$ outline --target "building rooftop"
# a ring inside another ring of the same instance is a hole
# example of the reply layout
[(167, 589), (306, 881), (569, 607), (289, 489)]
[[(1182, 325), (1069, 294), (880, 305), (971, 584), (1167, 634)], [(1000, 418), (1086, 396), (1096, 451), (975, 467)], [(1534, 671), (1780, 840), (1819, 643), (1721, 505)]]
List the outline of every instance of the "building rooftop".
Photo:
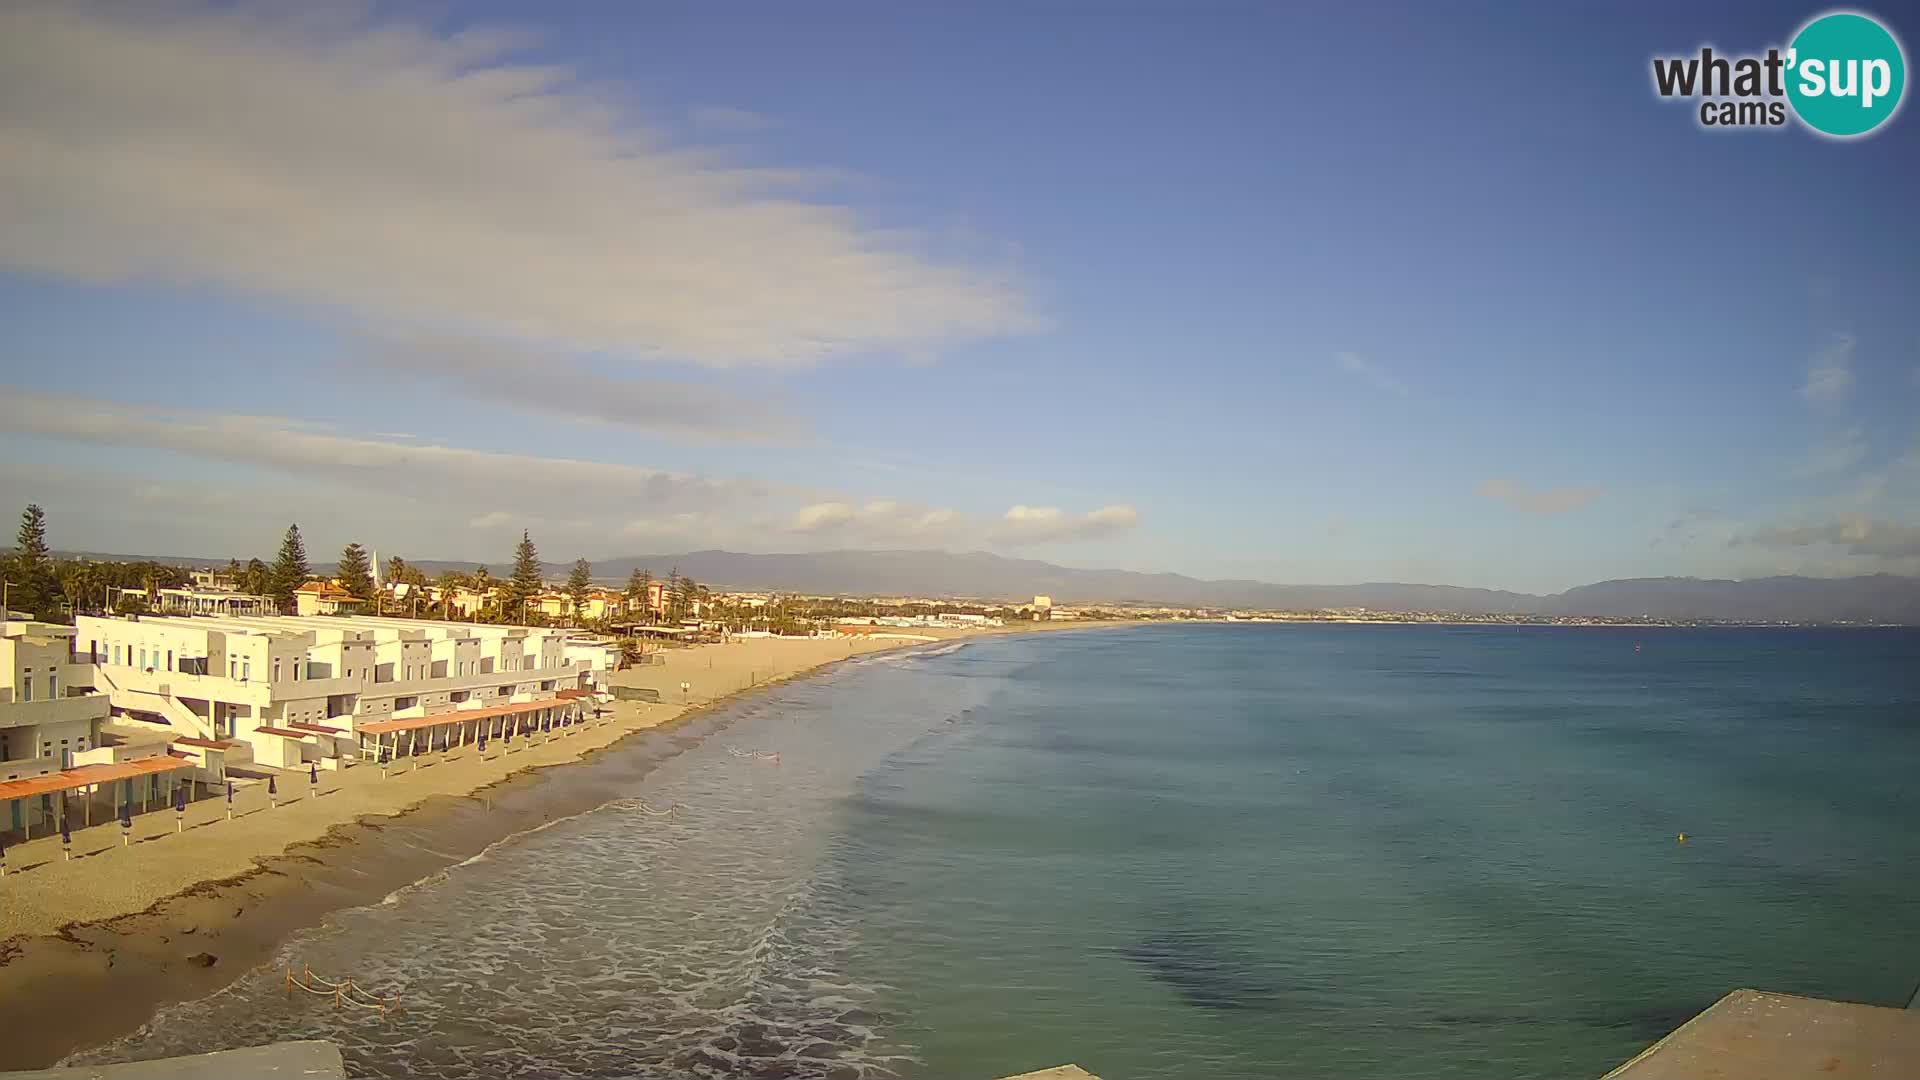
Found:
[(1877, 1080), (1920, 1076), (1920, 1010), (1845, 1003), (1743, 989), (1734, 991), (1602, 1080), (1699, 1080), (1722, 1077), (1732, 1080)]

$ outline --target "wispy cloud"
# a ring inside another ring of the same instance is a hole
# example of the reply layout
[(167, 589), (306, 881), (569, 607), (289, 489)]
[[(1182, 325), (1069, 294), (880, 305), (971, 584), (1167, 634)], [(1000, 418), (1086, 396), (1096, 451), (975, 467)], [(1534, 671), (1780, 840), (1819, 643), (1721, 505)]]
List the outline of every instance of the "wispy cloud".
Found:
[(1856, 341), (1850, 334), (1836, 334), (1828, 343), (1810, 356), (1805, 380), (1799, 392), (1803, 400), (1818, 408), (1835, 408), (1843, 404), (1851, 393), (1854, 384), (1853, 359)]
[(742, 392), (677, 379), (605, 376), (591, 372), (570, 359), (511, 343), (433, 338), (388, 341), (376, 347), (365, 360), (384, 375), (396, 373), (434, 384), (436, 391), (570, 419), (711, 441), (790, 443), (807, 438), (806, 423)]
[(1502, 502), (1514, 510), (1536, 514), (1558, 514), (1582, 509), (1603, 494), (1601, 489), (1593, 487), (1569, 487), (1534, 489), (1526, 488), (1504, 479), (1488, 479), (1477, 491), (1480, 496)]
[(663, 471), (633, 465), (498, 452), (342, 433), (288, 418), (237, 415), (112, 403), (5, 388), (0, 394), (0, 428), (14, 433), (99, 445), (170, 451), (211, 461), (319, 479), (326, 482), (453, 504), (472, 499), (497, 500), (504, 491), (530, 512), (602, 499), (641, 500), (658, 505), (684, 501), (706, 504), (767, 495), (769, 489), (754, 481)]
[(1018, 545), (1099, 538), (1131, 530), (1138, 524), (1139, 516), (1133, 505), (1115, 504), (1079, 514), (1067, 512), (1057, 507), (1036, 507), (1017, 505), (1010, 508), (989, 534), (991, 539), (999, 544)]
[[(818, 489), (769, 484), (754, 479), (659, 470), (631, 464), (495, 451), (353, 433), (291, 418), (224, 414), (195, 409), (104, 402), (0, 386), (0, 430), (13, 437), (131, 450), (193, 480), (177, 483), (135, 482), (107, 473), (0, 467), (0, 493), (23, 502), (58, 503), (61, 493), (77, 493), (63, 505), (102, 529), (88, 504), (103, 502), (117, 512), (137, 503), (142, 522), (162, 521), (164, 535), (205, 534), (196, 546), (216, 553), (230, 548), (223, 532), (243, 521), (249, 529), (290, 520), (321, 526), (324, 534), (399, 546), (427, 557), (470, 557), (523, 528), (576, 550), (621, 542), (756, 550), (910, 544), (920, 547), (1016, 546), (1052, 540), (1086, 540), (1121, 534), (1139, 521), (1133, 506), (1115, 505), (1080, 514), (1021, 504), (997, 520), (905, 500), (856, 497)], [(87, 542), (112, 546), (119, 526), (107, 526), (107, 535)]]
[(1411, 390), (1404, 381), (1363, 355), (1352, 352), (1342, 352), (1336, 355), (1336, 364), (1342, 370), (1363, 379), (1377, 389), (1402, 397), (1408, 396)]
[(1851, 554), (1896, 559), (1920, 557), (1920, 525), (1902, 523), (1860, 516), (1845, 516), (1835, 519), (1764, 528), (1739, 535), (1730, 542), (1732, 547), (1747, 544), (1776, 548), (1830, 545), (1841, 548)]
[(693, 126), (703, 131), (719, 134), (748, 134), (763, 131), (772, 127), (772, 121), (764, 115), (747, 110), (728, 106), (708, 105), (694, 107), (688, 110), (688, 117)]
[(1846, 472), (1858, 465), (1868, 456), (1869, 450), (1865, 425), (1856, 424), (1831, 434), (1827, 439), (1811, 448), (1804, 459), (1793, 468), (1793, 475), (1809, 478), (1823, 477)]
[(959, 341), (1029, 331), (1041, 325), (1018, 284), (1002, 271), (934, 262), (897, 230), (870, 227), (843, 207), (796, 198), (791, 189), (818, 176), (743, 166), (694, 149), (669, 145), (568, 69), (519, 60), (520, 39), (479, 29), (449, 36), (340, 9), (181, 3), (100, 6), (30, 0), (0, 6), (0, 269), (87, 282), (163, 280), (289, 300), (381, 326), (511, 337), (640, 360), (664, 357), (717, 365), (803, 366), (837, 356), (919, 352)]

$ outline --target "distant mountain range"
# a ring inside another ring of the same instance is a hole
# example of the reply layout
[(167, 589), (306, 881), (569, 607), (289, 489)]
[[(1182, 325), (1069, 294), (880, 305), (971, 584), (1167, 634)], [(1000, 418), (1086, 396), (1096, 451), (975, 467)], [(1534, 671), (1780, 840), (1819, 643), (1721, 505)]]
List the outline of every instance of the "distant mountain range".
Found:
[[(1820, 622), (1860, 621), (1920, 624), (1920, 578), (1880, 575), (1836, 579), (1789, 577), (1736, 580), (1657, 578), (1610, 580), (1548, 595), (1422, 584), (1286, 585), (1250, 580), (1204, 580), (1177, 574), (1079, 569), (989, 554), (915, 550), (756, 554), (711, 550), (602, 560), (593, 565), (597, 581), (623, 583), (634, 568), (643, 568), (662, 578), (674, 569), (716, 588), (857, 596), (925, 596), (1023, 602), (1047, 594), (1059, 602), (1301, 610), (1359, 607), (1387, 611)], [(421, 561), (413, 563), (432, 576), (449, 569), (471, 571), (478, 563)], [(169, 564), (224, 565), (225, 559), (156, 558)], [(553, 563), (544, 567), (548, 580), (563, 580), (571, 564)], [(496, 575), (505, 573), (505, 564), (488, 564)], [(98, 555), (100, 559), (146, 557)]]

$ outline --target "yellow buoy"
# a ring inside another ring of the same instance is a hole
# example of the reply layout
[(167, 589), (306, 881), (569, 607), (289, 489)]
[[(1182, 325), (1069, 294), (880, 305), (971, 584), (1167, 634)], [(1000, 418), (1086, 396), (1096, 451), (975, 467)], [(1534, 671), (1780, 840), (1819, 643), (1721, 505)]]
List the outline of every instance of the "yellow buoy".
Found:
[(1678, 834), (1677, 843), (1683, 844), (1687, 842), (1686, 834), (1682, 832)]

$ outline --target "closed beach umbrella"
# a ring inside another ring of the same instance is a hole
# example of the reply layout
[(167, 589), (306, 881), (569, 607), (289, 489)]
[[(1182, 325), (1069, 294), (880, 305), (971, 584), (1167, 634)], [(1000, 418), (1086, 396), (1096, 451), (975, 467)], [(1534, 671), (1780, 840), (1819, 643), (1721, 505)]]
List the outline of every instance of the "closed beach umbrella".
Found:
[(478, 737), (477, 744), (478, 750), (481, 754), (485, 752), (487, 743), (487, 735), (483, 730)]
[(184, 812), (187, 802), (187, 792), (184, 784), (176, 784), (174, 788), (174, 808), (176, 812), (176, 833), (184, 832)]
[(310, 765), (310, 787), (317, 788), (318, 779), (317, 772), (317, 763)]
[(123, 836), (123, 847), (130, 844), (131, 820), (131, 804), (122, 804), (120, 823)]
[(229, 805), (233, 804), (234, 796), (234, 785), (229, 779), (226, 783), (225, 792), (226, 800)]
[(270, 799), (270, 806), (277, 807), (277, 785), (274, 777), (270, 774), (268, 787), (267, 791)]
[(4, 875), (5, 871), (5, 844), (4, 837), (0, 835), (0, 875)]

